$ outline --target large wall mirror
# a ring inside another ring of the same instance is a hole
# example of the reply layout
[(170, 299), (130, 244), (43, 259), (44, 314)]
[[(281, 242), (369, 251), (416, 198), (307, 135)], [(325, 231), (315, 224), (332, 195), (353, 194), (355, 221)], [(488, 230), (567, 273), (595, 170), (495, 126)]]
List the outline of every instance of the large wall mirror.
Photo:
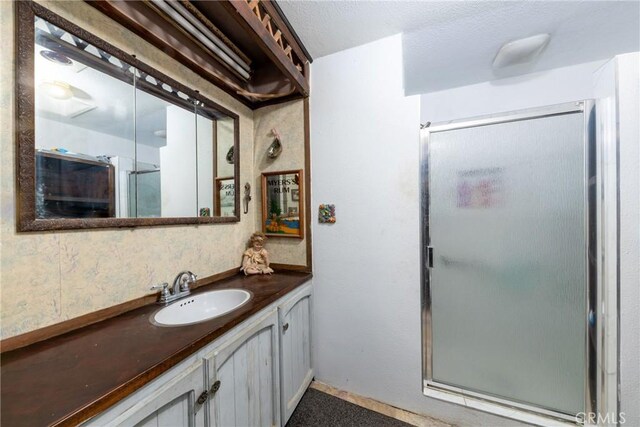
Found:
[(231, 222), (239, 220), (239, 198), (235, 191), (239, 178), (239, 123), (238, 116), (189, 88), (155, 70), (33, 2), (18, 2), (17, 106), (18, 138), (18, 230), (23, 231), (61, 229)]

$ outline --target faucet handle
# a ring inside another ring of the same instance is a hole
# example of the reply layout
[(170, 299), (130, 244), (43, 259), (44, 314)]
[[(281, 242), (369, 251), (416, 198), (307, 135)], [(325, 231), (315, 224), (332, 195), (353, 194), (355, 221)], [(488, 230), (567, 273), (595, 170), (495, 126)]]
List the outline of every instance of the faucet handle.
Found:
[(169, 284), (165, 282), (161, 284), (152, 286), (150, 289), (153, 290), (160, 289), (160, 293), (159, 300), (162, 301), (167, 299), (170, 295), (170, 293), (168, 288)]
[(182, 273), (181, 277), (185, 277), (180, 283), (180, 290), (184, 292), (190, 291), (190, 285), (191, 285), (195, 284), (197, 279), (197, 275), (189, 271)]

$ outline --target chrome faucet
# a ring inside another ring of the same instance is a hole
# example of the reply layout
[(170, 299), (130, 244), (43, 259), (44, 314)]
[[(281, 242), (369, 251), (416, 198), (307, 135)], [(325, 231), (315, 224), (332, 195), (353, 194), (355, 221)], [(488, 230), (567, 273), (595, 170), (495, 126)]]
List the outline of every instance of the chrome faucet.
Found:
[(151, 286), (151, 290), (160, 289), (160, 294), (158, 298), (158, 304), (166, 304), (191, 294), (190, 285), (195, 284), (197, 277), (195, 274), (189, 271), (183, 271), (178, 274), (174, 280), (171, 290), (170, 291), (169, 286), (166, 282), (159, 285)]

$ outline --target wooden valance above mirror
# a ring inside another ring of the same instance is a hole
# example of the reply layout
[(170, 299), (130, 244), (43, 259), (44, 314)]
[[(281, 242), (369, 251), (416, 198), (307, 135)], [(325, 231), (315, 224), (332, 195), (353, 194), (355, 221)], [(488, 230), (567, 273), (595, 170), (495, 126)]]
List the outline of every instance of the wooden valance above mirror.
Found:
[(227, 92), (251, 108), (257, 108), (266, 105), (309, 96), (309, 65), (312, 59), (275, 1), (270, 0), (167, 0), (132, 1), (120, 0), (85, 0), (89, 4), (151, 43)]
[[(17, 16), (16, 85), (17, 219), (18, 231), (32, 231), (187, 224), (227, 223), (240, 221), (239, 184), (239, 116), (190, 88), (156, 70), (34, 2), (16, 1)], [(225, 185), (224, 198), (217, 187), (222, 179)]]

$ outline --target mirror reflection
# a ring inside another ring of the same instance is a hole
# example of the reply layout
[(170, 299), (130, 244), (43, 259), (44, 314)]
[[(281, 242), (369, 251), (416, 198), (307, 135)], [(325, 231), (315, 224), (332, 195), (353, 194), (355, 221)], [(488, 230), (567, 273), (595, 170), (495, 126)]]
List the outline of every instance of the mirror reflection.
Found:
[[(159, 218), (209, 216), (235, 216), (234, 179), (236, 170), (233, 149), (236, 139), (237, 120), (219, 112), (215, 108), (93, 46), (36, 16), (34, 30), (35, 43), (34, 62), (36, 187), (36, 217), (40, 219), (61, 218)], [(225, 182), (225, 193), (218, 192), (218, 182)]]

